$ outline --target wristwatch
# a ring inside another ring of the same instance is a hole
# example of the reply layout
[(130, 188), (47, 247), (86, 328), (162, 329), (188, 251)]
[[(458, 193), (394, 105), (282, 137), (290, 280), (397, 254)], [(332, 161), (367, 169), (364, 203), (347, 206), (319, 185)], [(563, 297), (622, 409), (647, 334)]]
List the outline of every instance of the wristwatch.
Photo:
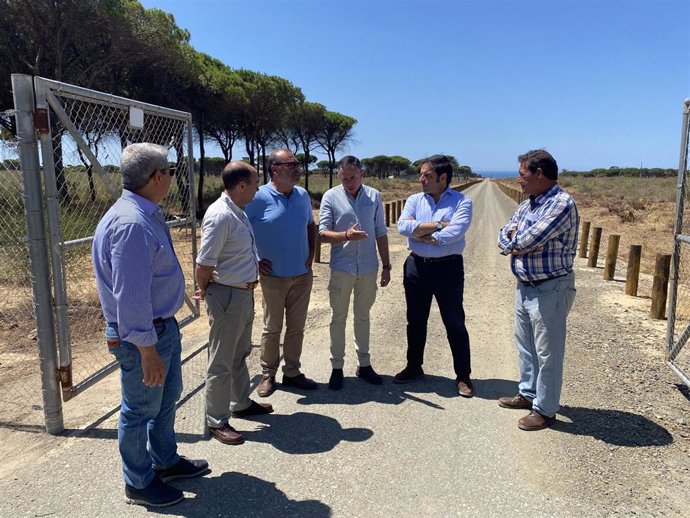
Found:
[(436, 226), (436, 230), (439, 231), (443, 230), (444, 227), (443, 226), (441, 222), (439, 221)]

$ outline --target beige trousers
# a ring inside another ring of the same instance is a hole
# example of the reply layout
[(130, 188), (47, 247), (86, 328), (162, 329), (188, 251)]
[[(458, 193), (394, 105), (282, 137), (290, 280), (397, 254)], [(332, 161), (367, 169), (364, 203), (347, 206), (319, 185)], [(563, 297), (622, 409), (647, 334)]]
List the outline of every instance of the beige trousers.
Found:
[(333, 313), (330, 325), (330, 334), (331, 344), (330, 348), (332, 369), (343, 369), (346, 343), (345, 330), (351, 296), (354, 292), (353, 308), (354, 318), (354, 338), (359, 367), (370, 366), (369, 342), (370, 330), (370, 311), (375, 301), (377, 288), (377, 271), (364, 275), (354, 275), (334, 270), (332, 270), (328, 288), (331, 308)]
[(260, 282), (263, 294), (264, 326), (262, 336), (261, 367), (264, 375), (275, 376), (280, 362), (280, 339), (285, 318), (286, 329), (283, 346), (284, 363), (283, 374), (291, 377), (299, 375), (301, 366), (300, 359), (303, 345), (304, 331), (314, 274), (310, 271), (302, 276), (286, 277), (260, 276)]

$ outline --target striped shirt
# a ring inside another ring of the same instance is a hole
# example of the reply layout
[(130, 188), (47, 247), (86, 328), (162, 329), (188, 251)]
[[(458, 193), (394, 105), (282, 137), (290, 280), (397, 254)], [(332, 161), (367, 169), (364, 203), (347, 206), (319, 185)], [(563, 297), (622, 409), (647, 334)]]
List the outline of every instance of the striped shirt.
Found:
[(152, 320), (173, 316), (183, 304), (185, 286), (183, 273), (175, 253), (163, 212), (159, 206), (134, 192), (123, 190), (121, 196), (102, 218), (97, 227), (92, 245), (92, 253), (97, 289), (106, 321), (117, 323), (120, 339), (138, 346), (153, 346), (159, 340)]
[(579, 219), (575, 201), (555, 183), (548, 191), (536, 197), (532, 197), (519, 205), (515, 213), (506, 225), (499, 231), (498, 244), (502, 254), (509, 255), (513, 251), (537, 250), (521, 255), (511, 255), (511, 269), (518, 280), (529, 282), (543, 280), (564, 275), (572, 271), (574, 257), (576, 252)]

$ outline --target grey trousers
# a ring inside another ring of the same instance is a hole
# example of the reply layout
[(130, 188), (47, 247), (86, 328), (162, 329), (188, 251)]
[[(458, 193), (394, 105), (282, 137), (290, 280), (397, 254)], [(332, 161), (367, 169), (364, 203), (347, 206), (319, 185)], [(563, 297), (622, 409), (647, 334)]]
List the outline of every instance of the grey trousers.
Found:
[(206, 403), (207, 425), (212, 428), (220, 428), (227, 424), (232, 410), (238, 411), (248, 408), (251, 403), (249, 396), (250, 389), (249, 376), (246, 360), (251, 351), (251, 335), (254, 316), (253, 290), (244, 290), (212, 283), (207, 288), (205, 303), (210, 325), (207, 374), (206, 379)]

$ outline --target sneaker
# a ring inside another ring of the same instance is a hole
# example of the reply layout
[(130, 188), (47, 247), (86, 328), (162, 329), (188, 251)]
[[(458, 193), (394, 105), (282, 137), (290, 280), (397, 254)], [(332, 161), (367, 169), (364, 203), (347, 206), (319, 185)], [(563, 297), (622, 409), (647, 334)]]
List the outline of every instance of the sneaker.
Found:
[(421, 367), (415, 368), (409, 367), (411, 366), (406, 366), (402, 371), (395, 375), (393, 379), (394, 383), (403, 384), (411, 382), (417, 379), (420, 379), (424, 377), (424, 373)]
[(333, 369), (328, 383), (328, 388), (332, 390), (341, 390), (343, 386), (344, 378), (343, 369)]
[(300, 374), (296, 376), (288, 376), (284, 375), (282, 381), (284, 385), (293, 387), (305, 390), (314, 390), (318, 388), (317, 383), (311, 379), (307, 378), (304, 374)]
[(384, 382), (380, 375), (377, 374), (371, 366), (363, 366), (357, 368), (356, 376), (365, 381), (371, 384), (376, 385), (380, 385)]
[(158, 477), (162, 482), (166, 482), (178, 479), (187, 478), (192, 478), (203, 474), (208, 471), (208, 462), (204, 460), (191, 460), (183, 456), (176, 464), (169, 468), (163, 469), (154, 469), (154, 471)]
[(165, 483), (155, 476), (151, 483), (144, 488), (139, 489), (125, 484), (125, 489), (126, 501), (128, 504), (141, 505), (153, 507), (163, 507), (173, 505), (184, 499), (184, 495), (182, 491)]

